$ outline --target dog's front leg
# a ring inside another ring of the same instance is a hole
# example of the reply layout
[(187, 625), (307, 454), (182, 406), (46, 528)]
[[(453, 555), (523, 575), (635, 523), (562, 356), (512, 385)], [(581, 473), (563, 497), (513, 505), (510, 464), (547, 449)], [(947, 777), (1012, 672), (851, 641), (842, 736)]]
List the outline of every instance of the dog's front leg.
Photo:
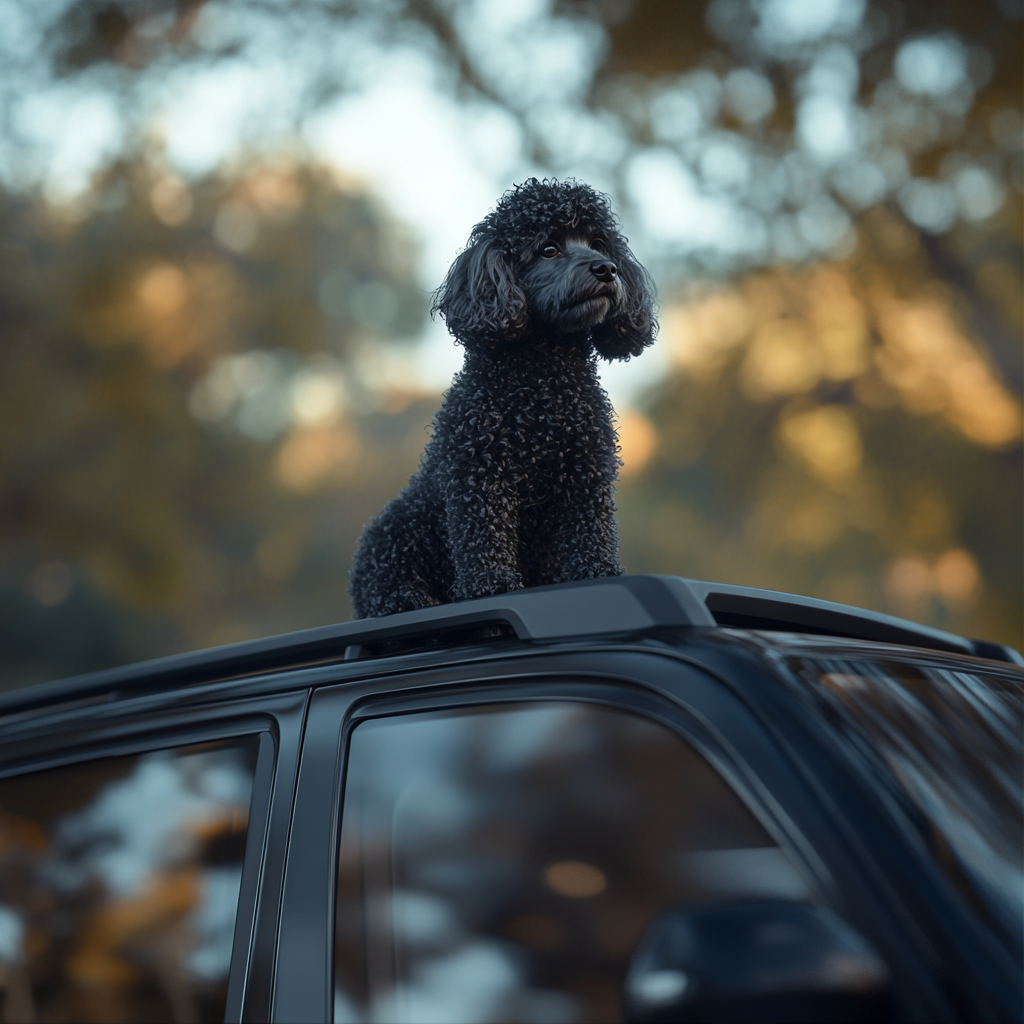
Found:
[(560, 517), (555, 530), (557, 554), (560, 566), (559, 582), (623, 575), (624, 570), (619, 561), (619, 541), (610, 484), (578, 495)]
[(450, 486), (446, 502), (446, 518), (449, 547), (455, 578), (451, 593), (452, 599), (458, 601), (521, 589), (523, 584), (518, 562), (518, 510), (515, 496), (501, 479), (472, 477), (464, 486)]

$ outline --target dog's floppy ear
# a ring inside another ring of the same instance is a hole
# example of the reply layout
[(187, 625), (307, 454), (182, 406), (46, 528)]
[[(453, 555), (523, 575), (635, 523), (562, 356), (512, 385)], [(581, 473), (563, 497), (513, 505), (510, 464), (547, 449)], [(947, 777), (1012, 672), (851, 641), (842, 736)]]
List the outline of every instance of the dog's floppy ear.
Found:
[(658, 328), (656, 316), (656, 293), (654, 283), (647, 271), (635, 258), (626, 245), (623, 243), (612, 247), (611, 257), (617, 265), (622, 289), (622, 303), (617, 311), (593, 328), (591, 338), (596, 351), (605, 359), (628, 359), (639, 354), (655, 340)]
[(512, 340), (523, 332), (527, 321), (526, 297), (507, 258), (492, 239), (480, 239), (457, 256), (441, 285), (434, 294), (431, 313), (440, 312), (455, 339), (468, 348)]

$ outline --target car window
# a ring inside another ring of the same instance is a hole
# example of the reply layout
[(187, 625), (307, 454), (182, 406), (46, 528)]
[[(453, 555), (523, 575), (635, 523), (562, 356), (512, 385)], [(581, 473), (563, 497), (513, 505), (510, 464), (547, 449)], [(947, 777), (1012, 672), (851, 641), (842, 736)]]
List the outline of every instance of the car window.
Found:
[(1019, 945), (1021, 941), (1022, 850), (1024, 846), (1022, 810), (1024, 691), (1020, 680), (958, 665), (821, 657), (791, 657), (789, 680), (804, 701), (814, 704), (823, 728), (832, 728), (845, 751), (904, 809), (904, 817), (935, 864), (987, 924), (998, 927)]
[(335, 1021), (606, 1021), (619, 1019), (622, 980), (630, 954), (647, 923), (667, 906), (753, 898), (808, 899), (807, 886), (785, 855), (717, 773), (676, 732), (636, 714), (594, 704), (560, 701), (422, 713), (367, 720), (350, 733), (338, 874), (335, 961)]
[(249, 737), (123, 756), (107, 757), (0, 780), (0, 964), (4, 1020), (88, 1022), (222, 1021), (258, 739)]

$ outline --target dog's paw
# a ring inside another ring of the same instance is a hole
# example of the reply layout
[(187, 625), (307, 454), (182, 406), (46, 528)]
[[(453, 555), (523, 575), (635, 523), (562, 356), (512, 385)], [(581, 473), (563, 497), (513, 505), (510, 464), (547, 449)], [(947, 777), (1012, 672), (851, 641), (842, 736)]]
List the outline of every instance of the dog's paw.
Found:
[(625, 575), (626, 570), (617, 562), (609, 562), (589, 563), (585, 565), (572, 567), (564, 567), (557, 582), (573, 582), (583, 580), (613, 577)]
[(523, 582), (520, 573), (512, 569), (494, 569), (478, 574), (467, 580), (457, 581), (453, 589), (453, 598), (457, 601), (496, 595), (523, 589)]
[(384, 593), (374, 593), (368, 598), (364, 595), (357, 595), (363, 599), (356, 602), (355, 618), (379, 617), (403, 612), (414, 611), (444, 603), (435, 596), (425, 580), (418, 578), (403, 583), (390, 592)]
[(435, 597), (426, 581), (420, 578), (416, 578), (403, 585), (395, 596), (394, 602), (396, 611), (411, 611), (439, 605), (443, 602)]

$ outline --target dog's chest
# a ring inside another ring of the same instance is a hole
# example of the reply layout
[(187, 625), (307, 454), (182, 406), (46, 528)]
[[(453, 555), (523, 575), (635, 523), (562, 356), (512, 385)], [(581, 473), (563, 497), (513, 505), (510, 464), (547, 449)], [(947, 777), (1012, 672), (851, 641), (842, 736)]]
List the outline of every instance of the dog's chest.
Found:
[(599, 427), (592, 404), (578, 390), (553, 388), (549, 391), (536, 392), (528, 388), (519, 389), (512, 395), (503, 416), (509, 430), (512, 447), (528, 454), (530, 464), (540, 466), (560, 462), (588, 447), (588, 441), (592, 444)]
[(531, 503), (570, 498), (578, 490), (592, 485), (600, 473), (602, 452), (614, 442), (607, 406), (595, 389), (554, 378), (544, 386), (516, 388), (511, 392), (501, 418), (502, 460), (505, 470), (513, 476), (520, 496)]
[(567, 368), (473, 366), (471, 371), (459, 375), (440, 410), (425, 465), (428, 479), (447, 479), (448, 485), (493, 493), (504, 492), (528, 505), (563, 504), (582, 492), (612, 482), (617, 464), (611, 409), (590, 365)]

